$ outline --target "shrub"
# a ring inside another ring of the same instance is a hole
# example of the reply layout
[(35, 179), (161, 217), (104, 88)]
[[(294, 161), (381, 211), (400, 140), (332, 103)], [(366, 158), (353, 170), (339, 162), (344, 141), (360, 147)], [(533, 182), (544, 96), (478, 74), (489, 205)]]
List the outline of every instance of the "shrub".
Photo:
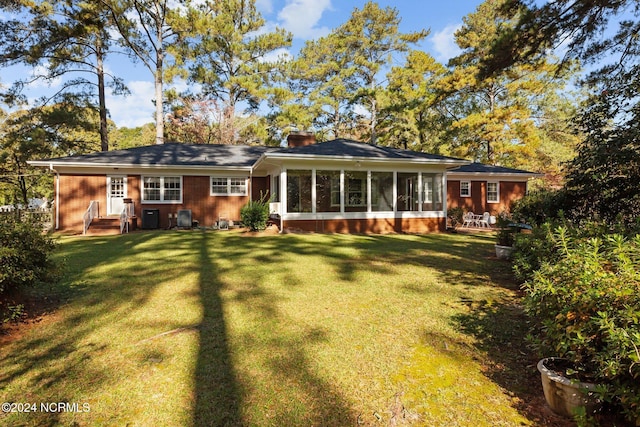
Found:
[(542, 356), (555, 356), (567, 358), (577, 366), (585, 379), (602, 385), (601, 393), (604, 400), (619, 405), (630, 420), (640, 423), (640, 235), (630, 239), (619, 235), (591, 238), (586, 241), (572, 238), (566, 227), (560, 227), (552, 236), (552, 241), (559, 253), (558, 260), (543, 263), (532, 279), (523, 286), (526, 293), (524, 301), (526, 311), (533, 323), (533, 333), (530, 339)]
[(514, 246), (514, 250), (512, 254), (512, 269), (517, 280), (521, 283), (533, 278), (534, 272), (538, 270), (543, 262), (547, 262), (552, 263), (559, 258), (559, 254), (553, 238), (553, 230), (561, 223), (557, 222), (547, 222), (538, 227), (533, 227), (531, 234), (519, 234), (515, 236)]
[(507, 212), (502, 212), (497, 216), (496, 221), (497, 232), (496, 235), (496, 244), (503, 246), (513, 246), (515, 238), (516, 229), (510, 226), (512, 223), (511, 215)]
[(52, 261), (50, 256), (55, 247), (55, 243), (50, 236), (43, 234), (41, 225), (33, 222), (21, 222), (14, 219), (5, 218), (0, 223), (0, 264), (2, 268), (0, 272), (0, 294), (7, 293), (24, 286), (32, 286), (42, 282), (50, 282), (58, 279), (58, 268)]
[(513, 216), (517, 221), (524, 222), (534, 225), (540, 225), (548, 221), (558, 219), (563, 217), (563, 211), (566, 205), (566, 195), (564, 190), (542, 190), (532, 192), (523, 198), (513, 202), (511, 209)]
[(244, 225), (248, 227), (252, 231), (258, 231), (265, 230), (269, 215), (269, 204), (270, 200), (266, 196), (261, 194), (261, 198), (256, 201), (251, 201), (241, 208), (241, 219)]
[(460, 207), (455, 207), (447, 209), (447, 212), (451, 225), (454, 229), (459, 225), (463, 223), (463, 216), (464, 212), (462, 208)]

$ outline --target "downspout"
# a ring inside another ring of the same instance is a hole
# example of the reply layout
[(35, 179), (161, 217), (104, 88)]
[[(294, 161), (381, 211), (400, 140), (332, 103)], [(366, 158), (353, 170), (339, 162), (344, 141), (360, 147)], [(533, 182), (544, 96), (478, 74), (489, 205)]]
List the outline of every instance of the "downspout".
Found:
[(58, 171), (53, 168), (53, 164), (51, 162), (49, 168), (56, 176), (56, 180), (55, 199), (55, 230), (59, 230), (59, 199), (60, 179), (60, 175)]

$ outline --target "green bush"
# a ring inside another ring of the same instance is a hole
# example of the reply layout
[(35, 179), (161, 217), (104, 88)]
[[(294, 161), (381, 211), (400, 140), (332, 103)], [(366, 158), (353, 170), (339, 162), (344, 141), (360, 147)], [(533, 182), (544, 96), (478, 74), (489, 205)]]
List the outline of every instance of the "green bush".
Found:
[(525, 222), (532, 225), (540, 225), (548, 221), (558, 219), (563, 217), (563, 211), (566, 205), (566, 195), (564, 190), (543, 190), (531, 192), (521, 199), (514, 201), (511, 207), (512, 214), (514, 219), (520, 222)]
[(269, 204), (270, 200), (265, 195), (261, 195), (260, 199), (256, 201), (251, 201), (241, 208), (241, 217), (242, 223), (252, 231), (258, 231), (265, 230), (269, 215)]
[(33, 222), (22, 222), (11, 219), (5, 218), (0, 223), (0, 266), (0, 294), (11, 292), (21, 287), (35, 285), (42, 282), (50, 282), (58, 279), (58, 268), (52, 261), (50, 256), (55, 247), (55, 243), (50, 236), (43, 234), (41, 225)]
[(450, 220), (451, 226), (454, 230), (457, 226), (463, 223), (463, 218), (464, 212), (462, 208), (460, 207), (455, 207), (447, 209), (447, 214)]
[(552, 236), (552, 241), (558, 252), (557, 259), (544, 262), (531, 280), (523, 286), (526, 293), (524, 300), (525, 309), (532, 322), (533, 328), (532, 341), (542, 356), (554, 356), (567, 358), (575, 364), (585, 380), (602, 385), (601, 393), (604, 400), (620, 406), (629, 420), (640, 423), (640, 234), (630, 239), (618, 234), (584, 240), (572, 238), (567, 228), (560, 226)]
[(559, 223), (557, 222), (547, 222), (538, 227), (534, 227), (529, 235), (521, 233), (515, 236), (514, 246), (514, 250), (512, 254), (512, 269), (517, 280), (521, 283), (533, 278), (534, 272), (538, 270), (543, 262), (547, 262), (552, 263), (559, 258), (559, 254), (553, 238), (553, 231)]

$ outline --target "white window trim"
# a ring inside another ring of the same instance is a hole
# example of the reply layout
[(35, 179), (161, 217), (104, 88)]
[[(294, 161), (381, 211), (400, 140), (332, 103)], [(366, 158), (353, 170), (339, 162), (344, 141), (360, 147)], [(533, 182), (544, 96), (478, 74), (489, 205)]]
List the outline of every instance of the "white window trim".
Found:
[[(248, 196), (248, 183), (246, 177), (222, 176), (210, 176), (209, 184), (210, 196)], [(213, 192), (212, 183), (213, 179), (226, 179), (227, 183), (227, 192), (221, 193)], [(233, 179), (237, 179), (244, 180), (244, 192), (231, 192), (231, 186), (232, 188), (231, 181)]]
[[(140, 196), (142, 204), (182, 204), (183, 202), (184, 189), (183, 180), (183, 176), (175, 175), (142, 175), (140, 185)], [(145, 178), (160, 178), (160, 200), (144, 200), (144, 184)], [(164, 189), (165, 191), (164, 182), (164, 178), (179, 178), (180, 184), (180, 196), (179, 200), (164, 200)]]
[[(500, 182), (498, 181), (487, 181), (486, 196), (487, 203), (499, 203), (500, 201)], [(496, 198), (495, 200), (489, 199), (489, 184), (495, 184), (496, 186)]]
[[(471, 197), (471, 181), (469, 180), (461, 180), (460, 183), (460, 197)], [(463, 183), (467, 183), (468, 185), (468, 194), (463, 194), (462, 189), (463, 188), (462, 185)]]

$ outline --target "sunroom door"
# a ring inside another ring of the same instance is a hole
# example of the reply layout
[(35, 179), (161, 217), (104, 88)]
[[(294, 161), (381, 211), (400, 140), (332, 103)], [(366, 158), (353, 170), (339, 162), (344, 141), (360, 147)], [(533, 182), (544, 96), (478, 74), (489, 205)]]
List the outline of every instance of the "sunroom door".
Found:
[(127, 196), (127, 182), (125, 176), (109, 176), (107, 179), (107, 215), (120, 215), (124, 207), (124, 200)]

